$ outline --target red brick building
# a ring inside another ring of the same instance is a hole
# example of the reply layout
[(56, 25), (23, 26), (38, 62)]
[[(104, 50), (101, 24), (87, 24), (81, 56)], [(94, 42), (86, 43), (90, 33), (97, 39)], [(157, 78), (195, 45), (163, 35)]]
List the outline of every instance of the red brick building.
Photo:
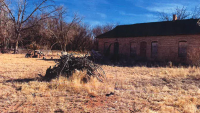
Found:
[(179, 20), (159, 22), (147, 23), (136, 24), (130, 25), (120, 25), (115, 28), (112, 30), (101, 35), (97, 36), (98, 42), (98, 47), (100, 52), (106, 54), (115, 55), (128, 56), (132, 58), (141, 59), (155, 60), (162, 61), (187, 61), (188, 57), (188, 52), (200, 47), (200, 21), (197, 19), (189, 19), (187, 20)]

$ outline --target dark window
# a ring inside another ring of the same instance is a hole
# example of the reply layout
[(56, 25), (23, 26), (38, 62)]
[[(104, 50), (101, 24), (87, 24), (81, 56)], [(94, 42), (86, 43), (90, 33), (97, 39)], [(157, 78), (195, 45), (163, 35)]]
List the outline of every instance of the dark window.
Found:
[(147, 46), (147, 42), (141, 42), (140, 45), (140, 55), (141, 59), (146, 59), (146, 52)]
[(152, 42), (151, 45), (151, 57), (157, 57), (158, 51), (158, 42)]
[(119, 44), (120, 43), (116, 42), (114, 44), (114, 54), (115, 56), (119, 54)]
[(136, 44), (135, 42), (131, 42), (130, 45), (130, 55), (131, 57), (135, 57), (137, 55), (136, 51), (137, 53), (136, 49), (137, 51)]
[(187, 55), (187, 42), (185, 41), (180, 41), (178, 47), (178, 56), (181, 57), (186, 57)]

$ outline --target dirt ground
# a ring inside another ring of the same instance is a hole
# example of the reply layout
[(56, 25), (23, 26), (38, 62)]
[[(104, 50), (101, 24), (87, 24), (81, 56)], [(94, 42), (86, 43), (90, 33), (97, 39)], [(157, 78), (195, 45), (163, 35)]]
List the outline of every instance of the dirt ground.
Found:
[(0, 54), (0, 113), (15, 112), (39, 112), (43, 113), (64, 112), (94, 112), (99, 113), (106, 112), (122, 112), (127, 113), (131, 112), (146, 113), (196, 113), (200, 112), (200, 69), (195, 67), (190, 67), (186, 68), (182, 67), (173, 67), (175, 68), (161, 67), (152, 68), (144, 67), (116, 67), (105, 65), (101, 65), (107, 76), (107, 81), (103, 83), (98, 82), (95, 78), (86, 84), (80, 83), (81, 77), (86, 73), (82, 72), (77, 72), (69, 79), (61, 77), (50, 82), (42, 82), (37, 80), (37, 77), (44, 76), (48, 67), (55, 65), (55, 62), (50, 60), (44, 60), (37, 58), (25, 58), (23, 53), (15, 55), (11, 54)]

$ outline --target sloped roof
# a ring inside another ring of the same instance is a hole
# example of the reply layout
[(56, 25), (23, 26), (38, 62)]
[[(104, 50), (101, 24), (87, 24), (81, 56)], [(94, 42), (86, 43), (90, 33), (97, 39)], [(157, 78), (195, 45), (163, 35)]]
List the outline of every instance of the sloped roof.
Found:
[(145, 23), (128, 25), (120, 25), (116, 27), (112, 30), (98, 36), (95, 38), (115, 38), (132, 37), (139, 37), (156, 36), (164, 36), (181, 35), (187, 35), (196, 34), (200, 34), (200, 28), (199, 19), (188, 19), (186, 20), (166, 21), (160, 22)]

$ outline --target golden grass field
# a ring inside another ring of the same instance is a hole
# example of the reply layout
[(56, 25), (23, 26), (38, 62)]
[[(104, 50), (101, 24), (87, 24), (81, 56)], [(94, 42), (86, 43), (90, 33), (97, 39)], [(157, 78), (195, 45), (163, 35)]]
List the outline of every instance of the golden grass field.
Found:
[[(200, 68), (192, 67), (185, 68), (183, 67), (176, 67), (172, 68), (164, 67), (151, 68), (145, 67), (117, 67), (102, 65), (107, 77), (107, 81), (103, 83), (98, 82), (95, 78), (86, 84), (80, 82), (81, 77), (86, 73), (80, 72), (75, 73), (73, 77), (69, 79), (61, 77), (50, 82), (43, 82), (35, 80), (27, 82), (25, 80), (38, 77), (38, 74), (45, 75), (46, 69), (50, 66), (56, 65), (54, 61), (47, 61), (37, 58), (24, 58), (25, 54), (19, 54), (15, 55), (11, 54), (0, 54), (0, 113), (15, 112), (22, 112), (26, 113), (37, 112), (42, 113), (65, 112), (92, 112), (103, 113), (112, 112), (127, 113), (131, 112), (146, 113), (196, 113), (200, 112)], [(107, 96), (105, 95), (113, 91), (115, 95)]]

